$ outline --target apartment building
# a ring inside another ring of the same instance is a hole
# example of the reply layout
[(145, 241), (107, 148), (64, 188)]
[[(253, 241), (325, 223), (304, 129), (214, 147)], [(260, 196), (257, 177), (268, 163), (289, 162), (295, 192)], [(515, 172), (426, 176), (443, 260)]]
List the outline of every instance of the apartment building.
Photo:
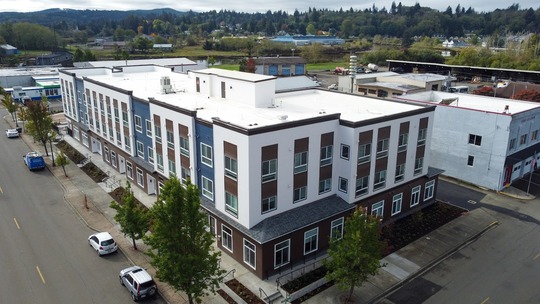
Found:
[(157, 195), (161, 186), (171, 175), (178, 176), (184, 184), (188, 179), (200, 188), (202, 206), (208, 214), (210, 231), (215, 235), (219, 248), (263, 279), (284, 272), (295, 266), (325, 254), (331, 237), (341, 238), (345, 218), (356, 208), (364, 208), (387, 224), (434, 202), (440, 170), (428, 167), (435, 106), (384, 100), (308, 87), (292, 89), (289, 84), (281, 84), (272, 76), (213, 69), (208, 69), (178, 73), (164, 67), (148, 66), (130, 66), (119, 68), (63, 69), (60, 74), (64, 99), (64, 110), (74, 137), (120, 172), (124, 173), (150, 195)]
[(540, 158), (540, 143), (538, 135), (540, 128), (540, 104), (533, 102), (468, 94), (461, 94), (432, 91), (402, 96), (399, 100), (425, 104), (437, 105), (429, 154), (431, 154), (429, 165), (442, 169), (445, 175), (496, 191), (500, 191), (515, 181), (534, 171)]

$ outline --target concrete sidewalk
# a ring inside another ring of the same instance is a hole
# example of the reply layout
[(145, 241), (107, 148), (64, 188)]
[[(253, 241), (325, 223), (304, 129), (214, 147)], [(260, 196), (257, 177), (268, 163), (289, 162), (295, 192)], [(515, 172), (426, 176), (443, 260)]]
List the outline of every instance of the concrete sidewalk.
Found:
[[(387, 264), (377, 276), (372, 277), (360, 288), (355, 288), (353, 296), (355, 303), (376, 303), (410, 280), (429, 269), (497, 224), (496, 220), (483, 209), (480, 208), (469, 212), (383, 259), (382, 262)], [(50, 157), (46, 158), (48, 168), (60, 182), (65, 192), (64, 196), (67, 203), (88, 227), (94, 230), (110, 232), (118, 243), (121, 250), (132, 263), (148, 269), (151, 274), (155, 276), (155, 272), (144, 252), (148, 248), (140, 241), (136, 242), (139, 250), (133, 250), (132, 241), (121, 234), (119, 225), (114, 221), (115, 210), (108, 207), (113, 198), (108, 194), (117, 185), (126, 186), (126, 174), (120, 174), (103, 161), (100, 154), (93, 154), (79, 142), (66, 135), (63, 140), (85, 155), (90, 156), (90, 160), (103, 171), (109, 173), (108, 181), (97, 184), (76, 165), (72, 163), (66, 166), (67, 178), (61, 167), (52, 167)], [(268, 295), (275, 293), (277, 289), (275, 279), (261, 280), (225, 253), (221, 257), (221, 267), (246, 286), (257, 295), (261, 294), (259, 287)], [(309, 299), (304, 303), (341, 303), (347, 292), (339, 290), (335, 285)], [(168, 303), (187, 303), (187, 295), (176, 292), (166, 284), (158, 282), (160, 293)], [(156, 199), (156, 195), (147, 195), (136, 186), (132, 186), (135, 197), (148, 207), (152, 206)], [(44, 148), (33, 141), (29, 135), (23, 134), (22, 138), (32, 150), (44, 153)], [(203, 297), (203, 303), (227, 303), (218, 294)], [(7, 122), (13, 124), (9, 118)]]

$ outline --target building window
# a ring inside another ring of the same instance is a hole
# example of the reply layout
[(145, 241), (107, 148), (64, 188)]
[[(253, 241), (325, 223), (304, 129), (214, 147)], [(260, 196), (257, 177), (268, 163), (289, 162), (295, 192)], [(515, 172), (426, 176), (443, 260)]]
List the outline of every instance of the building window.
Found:
[(337, 240), (341, 239), (343, 235), (344, 219), (343, 217), (332, 221), (331, 224), (331, 236), (330, 234), (331, 239), (336, 240)]
[(87, 147), (89, 147), (89, 143), (88, 134), (84, 132), (82, 134), (82, 144)]
[(122, 115), (123, 125), (126, 127), (128, 127), (128, 113), (123, 111), (122, 110)]
[(130, 162), (126, 162), (126, 176), (131, 179), (133, 180), (133, 168), (131, 163)]
[(307, 188), (308, 187), (305, 186), (301, 187), (294, 189), (293, 202), (294, 203), (301, 201), (306, 199), (307, 192)]
[(121, 147), (122, 142), (121, 139), (121, 134), (117, 129), (116, 134), (116, 141), (118, 146)]
[(331, 178), (319, 181), (319, 194), (326, 193), (324, 192), (329, 192), (331, 189)]
[(386, 177), (386, 170), (380, 170), (382, 171), (375, 172), (374, 186), (374, 190), (377, 190), (385, 187)]
[(405, 166), (405, 164), (400, 164), (396, 166), (395, 181), (396, 183), (404, 180)]
[(469, 134), (469, 144), (475, 145), (477, 146), (481, 146), (482, 136), (477, 135), (473, 134)]
[(135, 128), (137, 132), (142, 133), (142, 118), (140, 116), (136, 115), (135, 116)]
[(399, 135), (398, 144), (398, 152), (402, 152), (407, 150), (408, 138), (408, 133), (404, 133)]
[(119, 110), (118, 108), (114, 108), (114, 112), (115, 120), (116, 123), (119, 123), (120, 119), (119, 121)]
[(263, 183), (275, 180), (276, 178), (277, 163), (277, 159), (271, 159), (273, 160), (263, 161), (262, 164), (262, 181)]
[(110, 162), (109, 148), (106, 146), (104, 146), (105, 161), (108, 162)]
[(522, 145), (525, 145), (527, 142), (527, 134), (524, 134), (520, 136), (520, 143), (518, 144)]
[(358, 156), (358, 164), (360, 164), (365, 163), (370, 161), (371, 151), (371, 143), (366, 143), (368, 144), (361, 144), (359, 145)]
[(144, 187), (143, 171), (141, 169), (137, 168), (136, 170), (137, 174), (137, 184), (142, 187)]
[(154, 128), (155, 138), (156, 143), (160, 143), (162, 142), (161, 135), (162, 135), (161, 130), (161, 126), (156, 124), (155, 126), (154, 124)]
[(171, 159), (168, 159), (168, 166), (169, 174), (172, 175), (176, 175), (176, 170), (175, 161)]
[(538, 130), (534, 130), (531, 134), (530, 140), (533, 141), (537, 140), (538, 136)]
[(427, 132), (427, 128), (422, 128), (424, 129), (419, 129), (418, 136), (418, 146), (426, 145), (425, 144)]
[(152, 124), (150, 120), (145, 120), (146, 126), (146, 136), (151, 138), (152, 136)]
[(202, 177), (202, 192), (203, 196), (207, 197), (208, 199), (213, 200), (213, 181), (203, 176)]
[(112, 151), (111, 152), (111, 163), (114, 168), (117, 168), (117, 163), (116, 152)]
[(372, 205), (371, 215), (377, 217), (383, 217), (384, 205), (384, 200), (373, 204)]
[(428, 181), (425, 185), (424, 200), (424, 201), (428, 200), (432, 198), (433, 198), (434, 194), (435, 181), (434, 180), (430, 180), (432, 181)]
[(126, 136), (124, 136), (124, 146), (125, 150), (129, 151), (131, 148), (131, 141), (130, 137)]
[(226, 176), (235, 180), (237, 179), (237, 160), (227, 156), (226, 155), (224, 160), (225, 162), (225, 174)]
[(162, 173), (164, 172), (163, 157), (161, 154), (157, 154), (157, 167), (158, 171), (162, 172)]
[(203, 163), (211, 167), (212, 167), (213, 163), (212, 158), (212, 147), (206, 144), (202, 143), (201, 144), (201, 159), (202, 163)]
[(180, 136), (180, 153), (188, 157), (189, 157), (190, 153), (189, 152), (189, 142), (188, 138)]
[(364, 176), (356, 179), (355, 196), (356, 197), (367, 194), (368, 192), (369, 176)]
[(181, 168), (181, 179), (183, 184), (186, 184), (190, 179), (191, 175), (190, 174), (190, 170), (188, 168), (182, 167)]
[(385, 157), (388, 155), (388, 151), (389, 141), (386, 137), (386, 139), (379, 140), (377, 143), (377, 152), (376, 157), (379, 158)]
[(420, 200), (420, 196), (421, 186), (417, 186), (413, 188), (411, 194), (411, 199), (410, 206), (412, 207), (418, 205)]
[(238, 200), (237, 196), (232, 194), (228, 192), (225, 192), (225, 208), (227, 212), (236, 216), (238, 215)]
[(348, 160), (349, 159), (350, 151), (350, 146), (342, 144), (341, 147), (341, 158)]
[(304, 233), (304, 255), (311, 253), (317, 250), (318, 244), (318, 228), (314, 228)]
[(244, 262), (250, 266), (254, 269), (255, 269), (256, 255), (256, 249), (255, 245), (245, 239), (244, 240)]
[(136, 142), (137, 150), (137, 154), (139, 158), (140, 156), (140, 158), (144, 159), (144, 146), (142, 142), (138, 141)]
[(511, 150), (515, 149), (516, 143), (516, 139), (514, 138), (510, 140), (509, 146), (509, 150)]
[(148, 162), (151, 164), (155, 163), (154, 162), (154, 151), (152, 147), (148, 147), (147, 151), (148, 153)]
[(284, 241), (279, 243), (274, 246), (275, 255), (274, 260), (274, 268), (278, 268), (289, 263), (290, 257), (290, 240), (286, 240)]
[(168, 148), (173, 149), (174, 149), (174, 135), (172, 131), (167, 130), (166, 132), (167, 140), (167, 144)]
[(415, 159), (414, 175), (416, 175), (422, 173), (423, 167), (423, 157), (422, 157)]
[(231, 229), (227, 227), (222, 225), (222, 246), (232, 252), (233, 248), (232, 230)]
[(303, 151), (305, 152), (296, 153), (294, 157), (294, 174), (295, 174), (307, 171), (308, 155), (308, 151)]
[(323, 147), (321, 149), (320, 165), (323, 166), (328, 165), (332, 163), (332, 152), (333, 146), (331, 145)]
[(348, 189), (348, 180), (342, 177), (339, 177), (339, 190), (343, 192), (347, 193)]
[(469, 157), (468, 155), (467, 165), (472, 167), (474, 164), (474, 156), (469, 155)]
[(274, 210), (276, 210), (277, 206), (276, 199), (277, 199), (275, 195), (273, 196), (262, 199), (262, 213), (265, 213)]
[(393, 196), (392, 205), (392, 216), (401, 212), (402, 201), (403, 195), (404, 194), (400, 193)]

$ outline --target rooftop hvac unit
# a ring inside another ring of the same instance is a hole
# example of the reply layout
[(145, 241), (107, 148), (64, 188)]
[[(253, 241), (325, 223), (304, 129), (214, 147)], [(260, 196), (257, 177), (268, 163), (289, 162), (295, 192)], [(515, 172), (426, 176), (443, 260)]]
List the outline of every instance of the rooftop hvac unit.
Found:
[(165, 94), (173, 92), (172, 86), (171, 84), (170, 77), (166, 76), (162, 76), (160, 79), (160, 86), (161, 90), (160, 91)]

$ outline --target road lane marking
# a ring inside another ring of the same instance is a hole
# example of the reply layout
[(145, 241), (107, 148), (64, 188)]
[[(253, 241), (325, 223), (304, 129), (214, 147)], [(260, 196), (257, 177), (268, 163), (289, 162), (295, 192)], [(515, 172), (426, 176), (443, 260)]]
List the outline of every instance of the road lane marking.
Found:
[(1, 187), (0, 188), (0, 193), (4, 194), (3, 193), (3, 191)]
[(41, 272), (38, 266), (36, 266), (36, 269), (44, 285), (46, 283), (44, 277)]
[(487, 303), (490, 299), (488, 296), (486, 299), (483, 299), (485, 300), (480, 303), (483, 304)]
[(17, 220), (15, 219), (17, 218), (13, 218), (14, 221), (18, 229), (20, 230), (20, 227)]
[(539, 253), (532, 259), (535, 260), (540, 257), (540, 253)]

